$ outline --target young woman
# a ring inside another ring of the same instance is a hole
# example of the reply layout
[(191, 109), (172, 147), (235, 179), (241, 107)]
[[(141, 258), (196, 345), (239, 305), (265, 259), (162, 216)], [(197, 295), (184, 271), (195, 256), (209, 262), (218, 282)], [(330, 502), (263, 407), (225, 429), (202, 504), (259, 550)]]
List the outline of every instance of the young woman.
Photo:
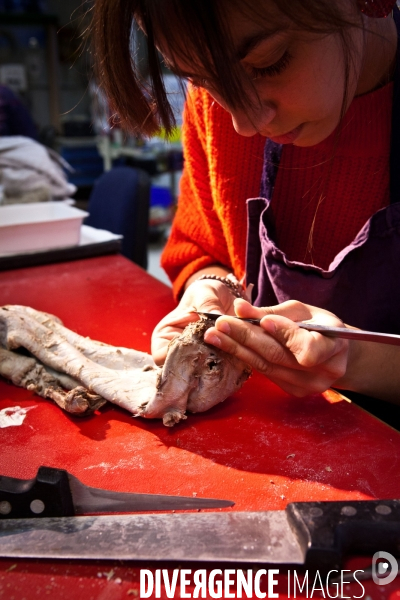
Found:
[[(206, 341), (236, 355), (290, 393), (300, 396), (336, 387), (395, 402), (400, 400), (400, 349), (394, 346), (334, 339), (300, 329), (295, 322), (308, 320), (321, 324), (400, 333), (400, 128), (400, 60), (395, 60), (400, 16), (393, 0), (116, 0), (96, 0), (94, 22), (95, 50), (100, 80), (125, 127), (150, 135), (161, 125), (171, 129), (172, 119), (162, 82), (158, 51), (172, 71), (190, 80), (184, 120), (185, 165), (177, 214), (162, 261), (180, 304), (160, 322), (153, 333), (152, 348), (155, 359), (162, 364), (168, 342), (196, 317), (192, 309), (224, 314), (206, 334)], [(133, 21), (142, 29), (147, 39), (150, 79), (141, 80), (131, 53)], [(229, 317), (235, 315), (262, 319), (261, 328)], [(245, 276), (247, 291), (237, 282)], [(248, 294), (253, 283), (251, 304)]]

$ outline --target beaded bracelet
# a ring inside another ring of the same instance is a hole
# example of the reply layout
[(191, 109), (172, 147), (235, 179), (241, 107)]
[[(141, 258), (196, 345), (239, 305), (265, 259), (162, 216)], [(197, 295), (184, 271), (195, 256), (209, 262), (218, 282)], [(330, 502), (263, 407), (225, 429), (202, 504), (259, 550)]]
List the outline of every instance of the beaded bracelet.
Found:
[(245, 293), (244, 289), (242, 285), (236, 278), (233, 274), (230, 274), (225, 277), (220, 276), (212, 274), (204, 274), (199, 277), (197, 281), (208, 279), (218, 281), (226, 285), (230, 290), (235, 297), (240, 298), (245, 298)]

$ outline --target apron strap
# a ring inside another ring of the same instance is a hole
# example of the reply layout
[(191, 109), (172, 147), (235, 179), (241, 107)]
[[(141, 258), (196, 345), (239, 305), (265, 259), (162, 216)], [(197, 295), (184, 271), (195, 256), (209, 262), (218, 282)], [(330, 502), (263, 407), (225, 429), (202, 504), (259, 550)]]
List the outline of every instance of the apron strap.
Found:
[(277, 173), (282, 153), (283, 145), (275, 142), (267, 138), (264, 149), (264, 159), (260, 190), (260, 197), (270, 200), (272, 199)]

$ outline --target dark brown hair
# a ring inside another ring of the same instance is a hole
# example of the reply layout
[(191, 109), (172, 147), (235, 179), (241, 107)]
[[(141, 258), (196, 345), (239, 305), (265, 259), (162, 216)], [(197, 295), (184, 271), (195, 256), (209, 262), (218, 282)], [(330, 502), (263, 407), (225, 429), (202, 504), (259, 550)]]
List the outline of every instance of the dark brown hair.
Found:
[[(218, 82), (218, 91), (231, 108), (246, 108), (249, 100), (243, 92), (244, 71), (239, 62), (235, 57), (233, 45), (226, 23), (226, 11), (234, 10), (276, 29), (277, 22), (276, 13), (282, 17), (282, 27), (292, 26), (302, 30), (325, 34), (337, 33), (342, 39), (344, 62), (344, 80), (348, 81), (351, 63), (351, 48), (347, 33), (351, 27), (362, 26), (361, 16), (357, 19), (356, 0), (135, 0), (95, 0), (92, 27), (93, 51), (98, 82), (105, 92), (123, 127), (134, 132), (152, 136), (162, 125), (169, 133), (174, 125), (174, 118), (163, 83), (161, 58), (157, 48), (166, 47), (171, 56), (199, 66), (213, 81)], [(136, 57), (139, 50), (135, 46), (135, 23), (139, 23), (144, 33), (147, 47), (148, 77), (144, 77)], [(345, 85), (344, 110), (347, 103), (347, 85)], [(274, 12), (274, 21), (270, 22), (271, 6)]]

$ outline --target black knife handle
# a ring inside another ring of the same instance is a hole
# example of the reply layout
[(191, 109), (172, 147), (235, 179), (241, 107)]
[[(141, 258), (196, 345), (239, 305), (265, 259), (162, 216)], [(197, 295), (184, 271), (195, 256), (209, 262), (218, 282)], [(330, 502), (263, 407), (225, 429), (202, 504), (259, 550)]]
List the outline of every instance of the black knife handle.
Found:
[(396, 556), (400, 556), (400, 500), (368, 500), (360, 501), (299, 502), (288, 504), (286, 510), (289, 522), (297, 536), (306, 558), (305, 564), (311, 569), (339, 569), (345, 556), (350, 554), (369, 555), (379, 551), (386, 551)]
[(38, 470), (36, 477), (29, 480), (25, 480), (3, 476), (0, 476), (0, 519), (71, 516), (75, 514), (67, 470), (41, 466)]

